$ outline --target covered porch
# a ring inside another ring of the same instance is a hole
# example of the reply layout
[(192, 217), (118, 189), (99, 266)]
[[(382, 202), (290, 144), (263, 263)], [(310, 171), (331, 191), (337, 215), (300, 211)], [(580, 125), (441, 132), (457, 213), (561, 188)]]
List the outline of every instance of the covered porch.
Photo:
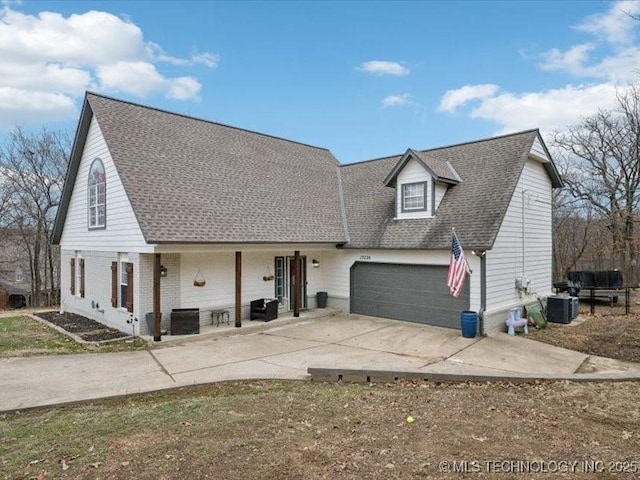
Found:
[(172, 333), (171, 314), (175, 309), (192, 309), (191, 315), (197, 315), (197, 329), (234, 327), (239, 328), (245, 326), (251, 320), (251, 302), (262, 299), (275, 300), (277, 304), (277, 316), (299, 317), (302, 312), (316, 309), (316, 292), (326, 292), (330, 279), (327, 266), (336, 252), (335, 244), (299, 245), (212, 245), (156, 246), (156, 253), (140, 255), (138, 302), (137, 313), (140, 320), (140, 332), (151, 336), (159, 342), (163, 335)]

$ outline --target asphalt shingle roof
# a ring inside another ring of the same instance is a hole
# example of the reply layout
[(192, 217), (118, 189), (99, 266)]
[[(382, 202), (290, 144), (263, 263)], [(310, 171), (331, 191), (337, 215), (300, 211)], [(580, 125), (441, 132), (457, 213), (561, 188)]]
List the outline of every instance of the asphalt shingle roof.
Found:
[(427, 154), (426, 152), (414, 151), (417, 157), (438, 177), (445, 180), (450, 180), (457, 183), (460, 179), (452, 165), (448, 161), (439, 159)]
[[(395, 189), (385, 185), (398, 171), (401, 155), (341, 166), (328, 150), (262, 134), (88, 93), (83, 109), (61, 203), (54, 229), (54, 242), (59, 243), (91, 116), (95, 115), (147, 243), (325, 243), (344, 244), (349, 248), (420, 249), (449, 249), (453, 226), (464, 248), (488, 249), (492, 247), (521, 173), (538, 133), (533, 130), (452, 146), (413, 152), (438, 178), (452, 182), (432, 219), (395, 220)], [(555, 186), (561, 186), (561, 181), (551, 161), (545, 165)]]
[(274, 137), (87, 93), (87, 101), (101, 129), (146, 241), (150, 243), (196, 242), (211, 243), (239, 242), (250, 243), (295, 243), (320, 242), (341, 243), (346, 240), (338, 184), (338, 162), (328, 150)]
[(448, 160), (462, 179), (461, 183), (451, 186), (443, 198), (433, 218), (405, 220), (394, 220), (395, 206), (395, 190), (384, 185), (382, 181), (394, 167), (402, 156), (397, 156), (342, 166), (347, 221), (350, 237), (349, 247), (357, 248), (440, 249), (450, 248), (452, 226), (464, 248), (491, 249), (533, 142), (538, 134), (537, 130), (523, 132), (454, 146), (421, 151), (423, 157), (436, 159), (444, 166)]

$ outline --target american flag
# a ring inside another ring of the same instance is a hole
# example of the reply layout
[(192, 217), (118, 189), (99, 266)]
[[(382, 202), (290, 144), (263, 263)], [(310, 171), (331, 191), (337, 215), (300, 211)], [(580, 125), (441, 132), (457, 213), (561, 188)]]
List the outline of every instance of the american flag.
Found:
[(464, 284), (466, 273), (470, 272), (469, 267), (464, 255), (464, 252), (455, 233), (453, 233), (452, 242), (451, 253), (447, 281), (447, 285), (450, 289), (450, 293), (454, 298), (458, 298)]

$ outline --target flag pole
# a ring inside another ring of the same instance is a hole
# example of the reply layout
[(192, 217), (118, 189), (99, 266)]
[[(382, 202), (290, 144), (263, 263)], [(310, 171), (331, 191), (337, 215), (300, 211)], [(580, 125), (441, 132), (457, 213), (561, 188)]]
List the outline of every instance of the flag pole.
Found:
[[(467, 259), (465, 255), (464, 260), (466, 265), (466, 269), (468, 274), (471, 275), (473, 272)], [(452, 227), (452, 234), (456, 239), (461, 249), (462, 249), (462, 245), (459, 240), (459, 239), (456, 234), (455, 229), (455, 227)]]

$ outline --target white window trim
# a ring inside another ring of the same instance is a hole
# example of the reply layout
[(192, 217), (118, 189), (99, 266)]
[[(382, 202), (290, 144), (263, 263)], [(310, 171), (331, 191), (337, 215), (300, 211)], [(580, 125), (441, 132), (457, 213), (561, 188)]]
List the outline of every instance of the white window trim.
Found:
[[(100, 158), (96, 158), (92, 163), (89, 170), (89, 177), (87, 187), (87, 220), (89, 230), (98, 229), (102, 229), (106, 228), (106, 173), (104, 165)], [(103, 182), (92, 184), (92, 173), (98, 161), (101, 166), (105, 177)], [(102, 199), (101, 197), (100, 186), (103, 186)], [(101, 215), (102, 217), (102, 221), (100, 221)]]
[[(117, 306), (118, 310), (127, 312), (126, 301), (126, 294), (124, 297), (122, 294), (122, 289), (123, 285), (127, 285), (127, 289), (128, 287), (127, 281), (126, 264), (130, 263), (127, 254), (119, 254), (118, 259), (118, 268), (117, 272), (118, 276), (118, 299)], [(123, 284), (123, 277), (125, 282)]]

